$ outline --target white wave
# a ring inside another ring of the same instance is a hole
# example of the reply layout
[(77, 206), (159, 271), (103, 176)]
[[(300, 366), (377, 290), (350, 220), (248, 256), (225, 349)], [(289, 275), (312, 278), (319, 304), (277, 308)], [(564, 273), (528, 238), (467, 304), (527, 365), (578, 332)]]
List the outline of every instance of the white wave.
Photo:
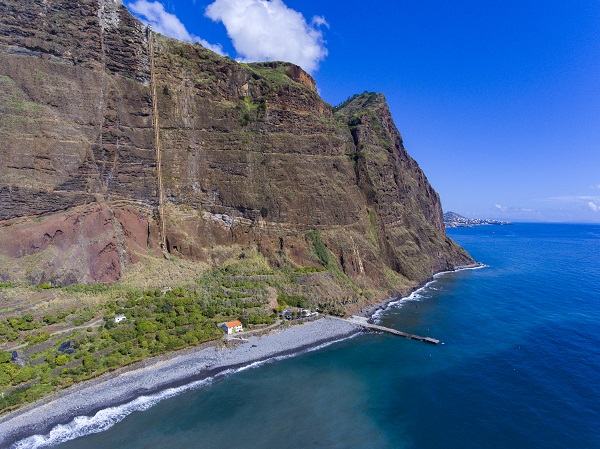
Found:
[(155, 394), (141, 396), (125, 404), (100, 410), (93, 416), (77, 416), (70, 423), (57, 425), (46, 435), (34, 435), (19, 441), (13, 445), (11, 449), (36, 449), (56, 445), (82, 436), (101, 432), (107, 430), (135, 411), (144, 411), (163, 400), (177, 395), (185, 391), (198, 388), (211, 383), (214, 378), (207, 378), (180, 387), (170, 388)]
[(399, 298), (396, 300), (390, 302), (383, 308), (376, 311), (372, 316), (373, 320), (377, 323), (381, 322), (382, 316), (388, 308), (400, 308), (407, 302), (414, 301), (418, 301), (424, 298), (428, 298), (429, 297), (423, 294), (428, 290), (441, 290), (437, 288), (432, 287), (439, 277), (449, 274), (456, 273), (460, 271), (473, 270), (490, 267), (484, 264), (479, 264), (479, 265), (460, 267), (454, 270), (444, 271), (433, 275), (433, 279), (407, 296)]
[(268, 363), (286, 359), (302, 354), (319, 350), (331, 345), (358, 336), (359, 332), (336, 340), (329, 341), (314, 347), (310, 347), (298, 352), (294, 352), (251, 363), (235, 369), (227, 369), (209, 378), (197, 381), (178, 387), (167, 389), (151, 395), (141, 396), (125, 404), (100, 410), (93, 416), (77, 416), (70, 423), (57, 425), (46, 435), (34, 435), (19, 441), (12, 445), (10, 449), (37, 449), (52, 446), (88, 435), (102, 432), (109, 429), (135, 411), (144, 411), (164, 400), (180, 394), (186, 391), (193, 390), (212, 383), (215, 379), (261, 366)]
[(400, 308), (407, 302), (414, 301), (418, 301), (424, 298), (423, 292), (431, 286), (435, 282), (435, 278), (434, 280), (427, 282), (425, 285), (409, 294), (408, 296), (402, 297), (390, 302), (383, 308), (378, 310), (374, 313), (372, 317), (375, 322), (378, 323), (381, 321), (383, 315), (387, 309), (392, 308)]
[(480, 263), (475, 265), (459, 267), (453, 270), (443, 271), (434, 275), (434, 278), (448, 274), (456, 273), (462, 271), (472, 270), (476, 270), (489, 267), (489, 265)]

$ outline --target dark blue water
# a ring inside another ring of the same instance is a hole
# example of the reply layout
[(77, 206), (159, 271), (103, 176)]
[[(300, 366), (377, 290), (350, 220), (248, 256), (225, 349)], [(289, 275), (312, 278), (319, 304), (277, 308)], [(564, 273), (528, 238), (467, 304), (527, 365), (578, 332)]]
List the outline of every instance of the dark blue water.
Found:
[(600, 225), (518, 224), (504, 227), (492, 226), (448, 231), (449, 235), (489, 267), (444, 275), (411, 299), (388, 309), (379, 317), (385, 325), (442, 340), (445, 344), (436, 346), (387, 335), (368, 334), (307, 354), (241, 372), (206, 387), (170, 398), (143, 412), (135, 412), (109, 430), (64, 443), (59, 448), (214, 448), (232, 445), (247, 448), (508, 448), (600, 448)]

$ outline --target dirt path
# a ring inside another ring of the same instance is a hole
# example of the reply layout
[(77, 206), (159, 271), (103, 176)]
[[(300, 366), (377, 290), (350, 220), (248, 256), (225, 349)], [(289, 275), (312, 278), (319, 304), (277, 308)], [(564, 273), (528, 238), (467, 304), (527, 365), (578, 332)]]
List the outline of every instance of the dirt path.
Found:
[[(74, 326), (61, 329), (49, 334), (50, 337), (65, 333), (82, 329), (86, 329), (89, 327), (98, 327), (105, 321), (101, 318), (94, 321), (90, 323), (79, 326)], [(28, 345), (30, 343), (23, 343), (18, 345), (10, 347), (5, 349), (5, 351), (11, 351), (22, 348)]]
[(263, 328), (251, 330), (240, 332), (226, 336), (228, 340), (245, 340), (247, 336), (250, 336), (254, 334), (263, 332), (268, 331), (274, 329), (278, 327), (282, 324), (282, 320), (278, 319), (275, 323)]
[(276, 309), (278, 306), (277, 298), (278, 299), (277, 291), (275, 287), (268, 287), (269, 297), (269, 305), (271, 309)]

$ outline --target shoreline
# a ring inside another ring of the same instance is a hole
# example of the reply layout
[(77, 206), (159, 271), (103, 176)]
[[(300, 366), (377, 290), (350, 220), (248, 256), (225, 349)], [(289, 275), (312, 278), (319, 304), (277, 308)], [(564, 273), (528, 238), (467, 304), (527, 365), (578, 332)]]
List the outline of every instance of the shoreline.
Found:
[[(144, 401), (155, 403), (190, 389), (199, 388), (227, 375), (274, 360), (294, 356), (353, 336), (364, 330), (361, 326), (340, 320), (324, 317), (318, 320), (287, 327), (278, 327), (263, 335), (250, 335), (247, 341), (235, 343), (233, 347), (220, 348), (213, 342), (143, 360), (68, 388), (48, 397), (0, 417), (0, 447), (13, 447), (17, 442), (26, 441), (31, 444), (24, 447), (39, 447), (59, 426), (62, 433), (71, 433), (70, 437), (52, 436), (59, 439), (49, 444), (57, 444), (91, 432), (68, 428), (76, 417), (88, 417), (90, 422), (103, 411), (109, 409), (130, 408), (108, 426), (115, 424), (133, 411), (145, 409), (149, 407)], [(483, 268), (485, 264), (475, 263), (440, 272), (416, 286), (403, 296), (392, 297), (361, 309), (358, 315), (371, 319), (394, 303), (401, 302), (430, 284), (440, 275), (465, 270)]]
[[(351, 337), (361, 332), (362, 328), (354, 324), (324, 317), (318, 320), (285, 328), (278, 328), (263, 336), (250, 336), (248, 340), (231, 348), (220, 348), (216, 346), (188, 348), (181, 351), (141, 362), (119, 372), (101, 376), (60, 392), (54, 396), (0, 417), (0, 447), (10, 447), (26, 439), (35, 448), (34, 439), (40, 443), (48, 439), (49, 433), (59, 426), (61, 431), (68, 433), (67, 427), (78, 417), (84, 416), (93, 419), (109, 408), (114, 408), (123, 415), (121, 419), (133, 411), (147, 408), (146, 402), (155, 403), (186, 390), (200, 387), (226, 375), (276, 359), (295, 355)], [(71, 437), (63, 441), (77, 437), (77, 428), (72, 428)], [(52, 442), (57, 445), (63, 439)]]
[(480, 262), (476, 262), (472, 264), (456, 266), (451, 270), (441, 271), (435, 274), (431, 277), (423, 281), (415, 286), (402, 296), (391, 297), (381, 301), (374, 305), (364, 307), (355, 314), (369, 319), (371, 321), (378, 312), (382, 312), (384, 311), (393, 304), (397, 303), (409, 298), (413, 294), (426, 287), (436, 279), (436, 277), (446, 274), (467, 270), (477, 269), (486, 267), (486, 265)]

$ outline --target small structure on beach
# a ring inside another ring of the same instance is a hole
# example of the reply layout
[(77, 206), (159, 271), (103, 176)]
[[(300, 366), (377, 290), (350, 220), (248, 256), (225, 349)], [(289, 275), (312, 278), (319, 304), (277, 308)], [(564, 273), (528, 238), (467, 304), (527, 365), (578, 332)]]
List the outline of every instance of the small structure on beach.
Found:
[(120, 315), (116, 315), (114, 319), (114, 322), (118, 324), (119, 323), (125, 320), (126, 320), (126, 316), (123, 314), (118, 314)]
[(317, 312), (312, 312), (311, 310), (303, 308), (301, 308), (300, 311), (300, 315), (304, 317), (310, 317), (317, 316), (320, 314)]
[(318, 312), (311, 312), (310, 310), (303, 308), (294, 308), (291, 310), (287, 309), (282, 311), (281, 316), (283, 319), (288, 320), (298, 319), (312, 317), (320, 315)]
[(241, 322), (239, 320), (235, 320), (235, 321), (226, 322), (221, 325), (221, 326), (225, 333), (229, 335), (232, 334), (243, 331), (243, 327)]

